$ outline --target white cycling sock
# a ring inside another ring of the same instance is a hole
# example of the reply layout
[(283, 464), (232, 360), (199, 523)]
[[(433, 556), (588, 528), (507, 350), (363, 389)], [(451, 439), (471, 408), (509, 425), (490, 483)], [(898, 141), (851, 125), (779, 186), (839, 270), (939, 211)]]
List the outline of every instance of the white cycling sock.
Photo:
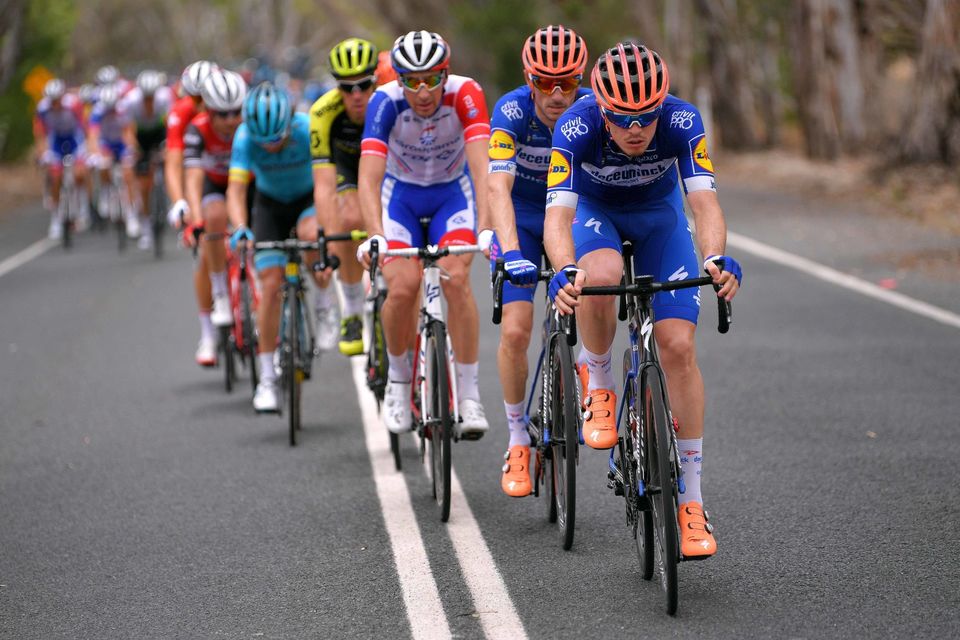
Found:
[(227, 274), (225, 270), (220, 272), (211, 272), (210, 277), (212, 288), (212, 293), (215, 298), (225, 297), (228, 295), (227, 278)]
[(409, 383), (412, 378), (412, 364), (409, 350), (401, 355), (397, 356), (388, 352), (388, 360), (389, 364), (388, 371), (388, 380), (403, 383)]
[(363, 281), (355, 283), (348, 283), (340, 282), (340, 286), (343, 293), (344, 302), (343, 303), (343, 312), (344, 316), (359, 316), (363, 314), (365, 297)]
[(328, 285), (327, 287), (321, 288), (318, 286), (315, 287), (315, 293), (314, 300), (316, 310), (326, 309), (334, 305), (337, 301), (334, 289)]
[(210, 313), (206, 312), (200, 312), (199, 317), (201, 328), (201, 339), (215, 339), (216, 331), (211, 319)]
[(608, 350), (605, 354), (596, 354), (582, 347), (581, 352), (581, 356), (587, 365), (589, 374), (588, 392), (599, 389), (613, 389), (614, 385), (614, 380), (612, 372), (611, 357), (611, 351)]
[(701, 486), (700, 487), (702, 462), (702, 438), (694, 439), (678, 439), (677, 443), (683, 474), (683, 479), (686, 491), (678, 497), (681, 505), (691, 501), (702, 503)]
[(529, 446), (531, 441), (526, 426), (526, 422), (524, 418), (524, 402), (513, 404), (504, 402), (505, 411), (510, 435), (509, 447), (520, 445)]
[(264, 382), (271, 382), (275, 381), (277, 377), (274, 362), (274, 351), (268, 352), (260, 352), (258, 356), (260, 368), (260, 380)]
[(470, 399), (479, 402), (480, 398), (478, 383), (478, 373), (479, 363), (475, 362), (470, 364), (456, 362), (456, 368), (458, 392), (458, 401), (462, 402), (467, 399)]

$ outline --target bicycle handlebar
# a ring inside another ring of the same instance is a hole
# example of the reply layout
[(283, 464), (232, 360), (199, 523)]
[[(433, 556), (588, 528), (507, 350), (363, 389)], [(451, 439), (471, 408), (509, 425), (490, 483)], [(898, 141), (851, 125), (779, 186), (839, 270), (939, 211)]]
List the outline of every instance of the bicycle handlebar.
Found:
[(480, 245), (474, 244), (469, 245), (450, 245), (442, 247), (435, 245), (428, 245), (427, 247), (419, 248), (415, 247), (391, 249), (381, 252), (381, 255), (388, 257), (400, 257), (409, 258), (416, 257), (429, 260), (435, 260), (450, 255), (458, 255), (470, 253), (478, 253), (484, 250)]
[[(493, 323), (499, 325), (502, 320), (502, 305), (503, 283), (510, 280), (505, 270), (504, 261), (503, 257), (498, 257), (495, 262), (495, 268), (492, 274), (493, 294)], [(548, 281), (553, 277), (554, 273), (551, 269), (538, 270), (537, 282), (544, 281)]]
[(312, 269), (316, 272), (322, 271), (328, 268), (335, 270), (341, 265), (338, 256), (328, 256), (326, 246), (330, 242), (359, 241), (367, 239), (367, 231), (353, 230), (348, 232), (333, 234), (325, 234), (322, 227), (318, 229), (316, 241), (307, 241), (291, 238), (280, 241), (259, 241), (254, 243), (254, 247), (259, 250), (280, 250), (288, 254), (297, 253), (304, 251), (319, 251), (321, 255), (320, 259), (311, 265)]

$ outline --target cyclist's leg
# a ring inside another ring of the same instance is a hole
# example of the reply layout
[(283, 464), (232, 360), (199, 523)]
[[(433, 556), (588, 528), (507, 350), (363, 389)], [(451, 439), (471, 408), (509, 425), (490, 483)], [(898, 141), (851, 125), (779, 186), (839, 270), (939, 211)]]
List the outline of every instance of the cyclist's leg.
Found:
[(134, 168), (134, 160), (133, 151), (124, 144), (119, 156), (122, 170), (123, 190), (124, 195), (120, 200), (125, 203), (126, 208), (125, 212), (128, 237), (136, 237), (140, 235), (141, 227), (141, 212), (143, 208), (139, 196)]
[(225, 198), (226, 187), (213, 184), (205, 175), (203, 197), (201, 203), (205, 234), (202, 239), (202, 250), (207, 260), (213, 304), (212, 318), (216, 326), (228, 326), (234, 322), (230, 305), (226, 266), (226, 251), (224, 239), (227, 230), (228, 220)]
[[(362, 279), (363, 273), (362, 265), (354, 259), (358, 243), (350, 242), (342, 242), (331, 245), (331, 253), (340, 259), (340, 266), (337, 275), (343, 295), (343, 315), (340, 340), (340, 351), (345, 355), (356, 355), (362, 352), (363, 347), (362, 334), (362, 316), (364, 307), (365, 295)], [(363, 228), (355, 183), (345, 181), (338, 185), (337, 210), (330, 233), (338, 233)]]
[[(322, 272), (315, 272), (309, 269), (316, 286), (314, 298), (316, 322), (315, 346), (322, 351), (332, 350), (337, 344), (340, 334), (339, 300), (333, 283), (333, 275), (329, 269)], [(291, 213), (300, 213), (294, 220), (297, 237), (302, 240), (315, 241), (317, 237), (318, 226), (311, 192), (292, 205)], [(319, 252), (309, 251), (304, 253), (305, 264), (311, 265), (319, 260)]]

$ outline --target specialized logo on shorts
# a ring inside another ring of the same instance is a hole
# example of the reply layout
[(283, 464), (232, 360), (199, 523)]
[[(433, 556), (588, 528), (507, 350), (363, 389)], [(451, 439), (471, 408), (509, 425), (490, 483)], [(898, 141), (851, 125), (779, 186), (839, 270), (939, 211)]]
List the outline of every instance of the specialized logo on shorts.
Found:
[(522, 110), (519, 107), (518, 100), (512, 100), (505, 103), (501, 106), (501, 111), (509, 120), (520, 120), (523, 116)]
[(569, 181), (571, 173), (570, 161), (568, 158), (568, 152), (554, 149), (551, 153), (550, 164), (547, 176), (547, 184), (548, 188), (560, 186)]
[(560, 130), (561, 132), (568, 141), (572, 141), (575, 138), (588, 133), (589, 129), (580, 116), (566, 121), (561, 125)]
[(495, 130), (489, 140), (488, 147), (488, 155), (491, 160), (507, 160), (513, 158), (515, 154), (515, 148), (513, 140), (510, 135), (501, 130)]
[(694, 162), (701, 168), (711, 173), (714, 171), (712, 163), (707, 151), (706, 139), (704, 135), (697, 144), (694, 150), (693, 155)]
[(672, 113), (670, 123), (670, 128), (678, 128), (684, 130), (689, 130), (693, 125), (693, 120), (696, 114), (692, 111), (682, 110), (684, 111), (677, 111)]

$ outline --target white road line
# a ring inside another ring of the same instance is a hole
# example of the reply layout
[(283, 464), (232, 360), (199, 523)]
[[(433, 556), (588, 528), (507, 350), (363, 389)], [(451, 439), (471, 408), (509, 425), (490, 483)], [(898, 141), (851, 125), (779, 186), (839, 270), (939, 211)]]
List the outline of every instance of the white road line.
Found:
[(39, 256), (58, 244), (56, 240), (45, 238), (36, 242), (25, 249), (0, 262), (0, 277), (1, 277)]
[[(451, 510), (447, 528), (465, 580), (469, 590), (486, 637), (492, 640), (525, 640), (527, 636), (501, 576), (469, 506), (455, 469), (451, 469)], [(428, 442), (424, 465), (427, 475), (431, 475), (430, 446)]]
[(728, 245), (765, 259), (803, 272), (830, 283), (887, 303), (905, 310), (955, 328), (960, 328), (960, 315), (899, 293), (882, 288), (869, 282), (755, 240), (732, 232), (728, 232)]
[(406, 481), (402, 473), (395, 472), (387, 434), (379, 418), (374, 397), (366, 386), (365, 362), (364, 358), (350, 358), (363, 421), (366, 444), (370, 459), (377, 492), (396, 565), (403, 598), (413, 638), (417, 640), (427, 640), (452, 637), (430, 566), (411, 501)]

